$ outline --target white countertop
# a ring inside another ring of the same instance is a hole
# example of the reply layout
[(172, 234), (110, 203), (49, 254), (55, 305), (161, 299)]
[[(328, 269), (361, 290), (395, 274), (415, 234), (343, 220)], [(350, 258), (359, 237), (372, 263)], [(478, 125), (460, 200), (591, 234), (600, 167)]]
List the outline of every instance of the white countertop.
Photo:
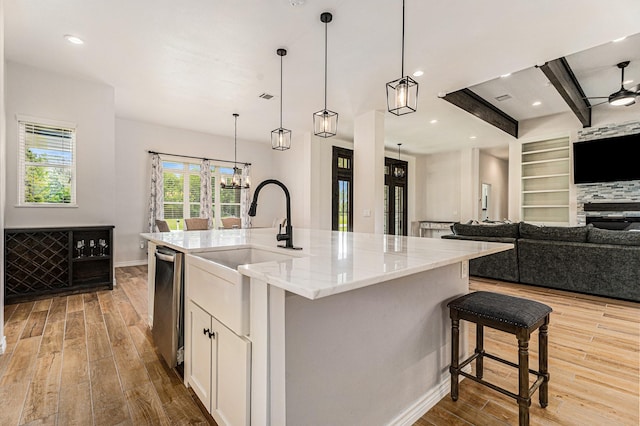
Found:
[(316, 299), (383, 282), (513, 248), (512, 244), (451, 240), (318, 230), (294, 229), (294, 244), (304, 249), (295, 251), (277, 247), (276, 229), (234, 229), (230, 230), (182, 231), (163, 233), (146, 233), (141, 236), (159, 245), (163, 245), (185, 253), (194, 253), (245, 247), (251, 247), (281, 252), (293, 256), (288, 260), (239, 266), (238, 271), (247, 276), (260, 279), (285, 290), (310, 299)]

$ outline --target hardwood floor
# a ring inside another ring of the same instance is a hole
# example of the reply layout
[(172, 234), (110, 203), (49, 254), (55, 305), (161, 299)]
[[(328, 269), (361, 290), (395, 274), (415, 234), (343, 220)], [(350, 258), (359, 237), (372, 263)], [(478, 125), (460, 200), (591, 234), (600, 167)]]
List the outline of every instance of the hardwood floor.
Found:
[(150, 332), (145, 321), (147, 317), (146, 267), (129, 267), (116, 269), (117, 286), (114, 290), (88, 293), (5, 306), (5, 332), (7, 339), (7, 352), (0, 356), (0, 425), (139, 425), (216, 424), (210, 416), (203, 414), (191, 393), (183, 386), (179, 377), (160, 360), (153, 347)]
[[(640, 304), (491, 280), (472, 279), (470, 283), (471, 290), (486, 290), (539, 301), (553, 307), (549, 329), (549, 406), (545, 409), (540, 408), (537, 392), (533, 397), (530, 411), (532, 425), (639, 425), (640, 421)], [(469, 380), (462, 380), (458, 402), (453, 402), (448, 395), (419, 420), (415, 425), (518, 425), (518, 406), (514, 400)], [(517, 362), (517, 343), (515, 336), (485, 328), (485, 350), (513, 362)], [(491, 360), (485, 359), (484, 378), (517, 393), (518, 371)], [(538, 335), (536, 331), (530, 343), (530, 365), (537, 370)], [(469, 342), (471, 352), (475, 342), (475, 326), (471, 326)]]
[[(160, 361), (153, 347), (149, 330), (144, 319), (147, 315), (146, 267), (129, 267), (116, 269), (118, 286), (113, 290), (56, 298), (5, 306), (6, 353), (0, 356), (0, 425), (109, 425), (215, 424), (209, 416), (203, 414), (192, 393), (183, 386), (179, 378)], [(531, 409), (531, 425), (640, 425), (640, 304), (587, 296), (489, 280), (471, 279), (471, 289), (494, 291), (541, 301), (554, 309), (549, 332), (551, 377), (548, 408), (541, 410), (535, 394)], [(415, 425), (517, 425), (517, 404), (512, 400), (466, 379), (460, 386), (460, 399), (455, 403), (447, 396), (419, 420)], [(517, 345), (512, 335), (485, 329), (485, 350), (515, 362), (517, 358)], [(484, 377), (515, 392), (517, 385), (517, 371), (486, 359)], [(532, 366), (537, 367), (537, 332), (530, 343)], [(471, 326), (469, 343), (475, 341)]]

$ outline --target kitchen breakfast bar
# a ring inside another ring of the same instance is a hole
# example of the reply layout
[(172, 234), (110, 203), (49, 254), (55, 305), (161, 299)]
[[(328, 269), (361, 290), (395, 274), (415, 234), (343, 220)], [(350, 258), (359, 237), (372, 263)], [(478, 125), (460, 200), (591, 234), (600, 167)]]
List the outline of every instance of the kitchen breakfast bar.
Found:
[[(296, 229), (296, 244), (303, 250), (287, 250), (276, 246), (276, 229), (234, 229), (141, 234), (149, 241), (149, 321), (153, 324), (155, 247), (165, 247), (184, 254), (184, 383), (191, 387), (218, 423), (233, 425), (361, 425), (411, 424), (449, 393), (450, 329), (446, 302), (468, 292), (468, 260), (510, 249), (510, 244), (447, 240), (319, 230)], [(461, 346), (466, 351), (464, 339)]]

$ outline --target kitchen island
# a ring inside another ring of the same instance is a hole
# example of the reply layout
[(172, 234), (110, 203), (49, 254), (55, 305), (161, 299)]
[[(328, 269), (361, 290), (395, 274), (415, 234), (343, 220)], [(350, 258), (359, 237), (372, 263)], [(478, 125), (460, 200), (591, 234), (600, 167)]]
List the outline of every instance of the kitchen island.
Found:
[[(185, 296), (185, 384), (192, 386), (219, 423), (263, 425), (340, 425), (411, 424), (447, 394), (449, 383), (448, 371), (450, 343), (447, 301), (468, 292), (468, 259), (512, 249), (510, 244), (429, 239), (409, 237), (296, 229), (296, 244), (302, 252), (276, 248), (275, 229), (241, 229), (143, 234), (150, 246), (161, 245), (186, 253)], [(237, 309), (249, 311), (227, 323), (221, 319), (235, 313), (226, 311), (234, 296), (225, 304), (226, 295), (216, 302), (199, 294), (205, 290), (207, 263), (215, 262), (216, 252), (242, 249), (264, 250), (279, 255), (277, 260), (239, 265), (237, 269), (244, 279)], [(211, 328), (203, 328), (216, 342), (213, 350), (196, 342), (204, 330), (188, 325), (205, 314), (211, 314)], [(194, 362), (204, 350), (210, 351), (214, 371), (199, 372), (201, 362)], [(231, 359), (246, 362), (245, 366), (236, 365), (236, 379), (225, 378), (229, 368), (221, 364)], [(216, 376), (212, 387), (202, 383), (207, 375)], [(150, 255), (150, 281), (153, 274)]]

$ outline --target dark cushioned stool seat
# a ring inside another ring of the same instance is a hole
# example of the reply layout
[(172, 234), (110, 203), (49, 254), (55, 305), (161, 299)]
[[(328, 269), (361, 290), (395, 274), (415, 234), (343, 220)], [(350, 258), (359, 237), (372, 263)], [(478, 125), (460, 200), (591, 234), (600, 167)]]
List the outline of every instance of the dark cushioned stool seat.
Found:
[(448, 308), (476, 315), (479, 317), (500, 322), (504, 322), (519, 327), (530, 328), (553, 311), (550, 307), (541, 303), (525, 299), (490, 292), (478, 291), (458, 298), (448, 304)]
[[(548, 327), (550, 314), (553, 310), (548, 306), (538, 302), (501, 294), (480, 291), (457, 298), (448, 304), (452, 324), (451, 363), (450, 369), (451, 377), (451, 397), (456, 402), (458, 398), (458, 376), (461, 375), (513, 398), (517, 400), (519, 407), (519, 426), (529, 425), (529, 407), (531, 403), (531, 397), (536, 390), (540, 389), (539, 396), (541, 407), (546, 407), (548, 403)], [(514, 334), (518, 341), (518, 365), (484, 351), (483, 332), (484, 326)], [(518, 395), (489, 382), (483, 380), (483, 361), (485, 357), (495, 360), (518, 369), (519, 375)], [(476, 347), (473, 355), (459, 364), (459, 320), (465, 320), (476, 324)], [(529, 370), (528, 346), (530, 334), (539, 328), (539, 371)], [(475, 377), (462, 370), (475, 359), (476, 371)], [(537, 376), (536, 381), (529, 388), (529, 372)]]

